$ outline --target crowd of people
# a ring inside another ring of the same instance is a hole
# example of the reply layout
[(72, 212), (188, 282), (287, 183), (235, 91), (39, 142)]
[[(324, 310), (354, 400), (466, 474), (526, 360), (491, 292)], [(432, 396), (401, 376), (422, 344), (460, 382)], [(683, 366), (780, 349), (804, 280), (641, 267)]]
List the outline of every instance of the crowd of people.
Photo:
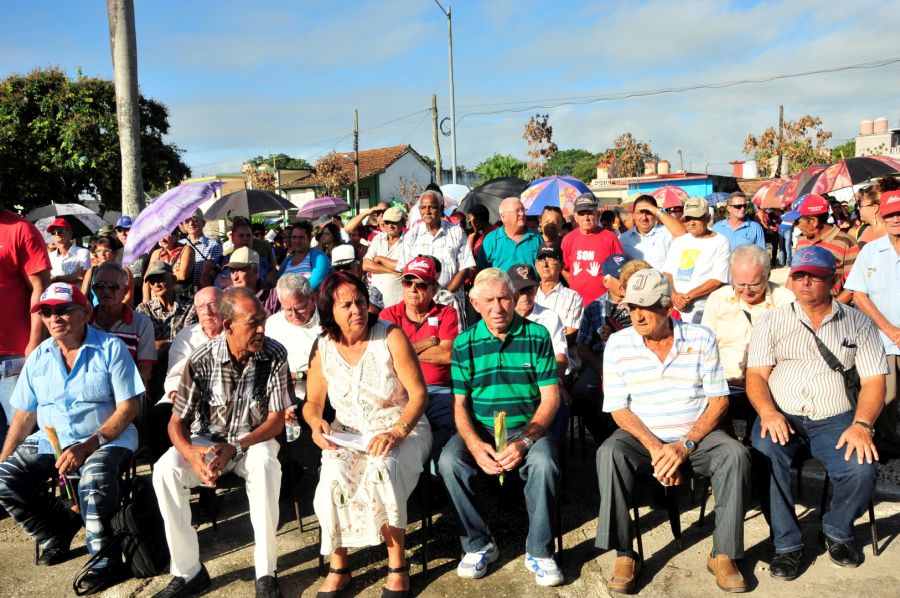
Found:
[[(383, 202), (343, 222), (339, 217), (272, 228), (235, 217), (222, 241), (208, 236), (200, 209), (160, 240), (153, 251), (122, 267), (120, 255), (134, 221), (126, 215), (79, 247), (65, 218), (49, 224), (50, 245), (30, 223), (0, 206), (0, 316), (7, 327), (0, 339), (0, 505), (39, 545), (38, 565), (51, 566), (67, 559), (73, 538), (83, 524), (91, 556), (111, 541), (110, 520), (119, 504), (118, 472), (140, 449), (151, 455), (153, 484), (171, 557), (171, 579), (158, 598), (187, 596), (211, 586), (191, 521), (190, 490), (232, 473), (245, 479), (255, 543), (254, 560), (257, 596), (279, 596), (277, 537), (281, 480), (280, 449), (303, 424), (322, 455), (313, 505), (322, 530), (320, 550), (331, 561), (318, 595), (327, 598), (346, 589), (353, 575), (348, 549), (385, 544), (388, 557), (387, 598), (409, 595), (409, 570), (404, 549), (408, 498), (422, 476), (436, 476), (444, 486), (461, 532), (460, 578), (486, 576), (500, 549), (478, 500), (486, 480), (521, 479), (529, 521), (523, 561), (539, 586), (556, 586), (565, 580), (553, 556), (563, 443), (570, 417), (581, 416), (596, 445), (599, 509), (596, 547), (617, 552), (608, 590), (630, 594), (641, 569), (629, 516), (638, 477), (669, 488), (697, 475), (709, 478), (717, 515), (707, 567), (722, 591), (747, 591), (739, 565), (752, 477), (772, 532), (771, 576), (789, 581), (800, 575), (804, 548), (790, 484), (793, 461), (811, 455), (824, 464), (835, 490), (820, 533), (833, 563), (853, 568), (862, 562), (851, 528), (873, 495), (879, 459), (900, 455), (896, 404), (900, 363), (900, 195), (896, 179), (884, 178), (859, 192), (855, 213), (824, 196), (804, 195), (790, 211), (764, 210), (750, 216), (751, 202), (740, 192), (729, 195), (722, 219), (704, 197), (664, 210), (651, 195), (641, 195), (627, 208), (607, 209), (590, 192), (576, 198), (568, 215), (554, 206), (532, 218), (516, 196), (501, 201), (496, 223), (486, 206), (473, 206), (466, 215), (446, 214), (440, 189), (427, 188), (411, 211)], [(90, 594), (119, 580), (119, 559), (102, 558), (81, 581)], [(74, 511), (41, 491), (56, 474), (75, 484)], [(790, 267), (784, 286), (770, 280), (775, 265)]]

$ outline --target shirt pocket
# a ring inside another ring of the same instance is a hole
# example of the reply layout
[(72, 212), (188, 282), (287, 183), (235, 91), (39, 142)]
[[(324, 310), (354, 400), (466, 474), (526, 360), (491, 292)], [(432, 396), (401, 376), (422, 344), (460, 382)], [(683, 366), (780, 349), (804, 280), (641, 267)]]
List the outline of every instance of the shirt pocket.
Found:
[(251, 397), (249, 406), (250, 414), (250, 420), (249, 422), (251, 429), (261, 425), (268, 416), (269, 411), (268, 407), (269, 401), (269, 397), (264, 394), (255, 394)]
[(106, 402), (113, 400), (109, 374), (105, 372), (89, 372), (84, 375), (80, 397), (82, 401), (91, 403)]
[(59, 397), (60, 390), (53, 380), (51, 376), (37, 376), (33, 378), (32, 385), (38, 405), (44, 406), (53, 404)]

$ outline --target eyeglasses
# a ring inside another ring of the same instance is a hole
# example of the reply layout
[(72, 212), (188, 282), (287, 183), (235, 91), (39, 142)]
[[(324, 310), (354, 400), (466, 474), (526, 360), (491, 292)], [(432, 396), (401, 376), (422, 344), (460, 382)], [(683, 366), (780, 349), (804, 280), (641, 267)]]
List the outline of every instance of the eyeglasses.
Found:
[(149, 285), (168, 284), (169, 280), (165, 277), (154, 277), (146, 280)]
[(386, 225), (400, 226), (401, 223), (399, 222), (394, 222), (385, 220), (382, 222)]
[(335, 265), (331, 268), (335, 271), (350, 271), (353, 265), (352, 261), (345, 264)]
[(517, 214), (525, 214), (526, 212), (527, 211), (523, 208), (519, 208), (521, 209), (507, 210), (506, 210), (500, 213), (505, 214), (510, 213)]
[(581, 210), (574, 212), (579, 216), (583, 216), (581, 217), (587, 216), (591, 216), (595, 215), (595, 211), (593, 210)]
[(420, 281), (418, 282), (410, 280), (401, 280), (401, 285), (405, 288), (409, 288), (413, 286), (418, 290), (423, 291), (429, 287), (430, 283), (422, 282)]
[(117, 228), (116, 227), (115, 232), (122, 234), (128, 234), (130, 229), (126, 228)]
[(732, 204), (728, 206), (739, 210), (746, 209), (748, 208), (747, 204)]
[(858, 205), (858, 209), (861, 209), (871, 207), (876, 207), (880, 204), (869, 203), (871, 204), (862, 204)]
[(80, 306), (73, 304), (54, 307), (46, 306), (41, 307), (39, 311), (42, 318), (49, 318), (53, 315), (60, 317), (66, 317), (73, 311)]
[(215, 301), (197, 305), (195, 303), (195, 311), (199, 312), (203, 312), (208, 311), (214, 313), (218, 313), (217, 303)]
[(68, 230), (64, 229), (57, 229), (50, 230), (50, 234), (53, 236), (60, 236), (64, 234)]
[(790, 278), (796, 282), (802, 281), (807, 279), (812, 282), (830, 282), (829, 277), (815, 275), (811, 273), (807, 272), (797, 272), (790, 274)]
[(115, 283), (103, 282), (95, 282), (91, 284), (91, 288), (97, 291), (102, 291), (106, 290), (115, 291), (121, 288), (119, 284)]
[(539, 256), (536, 261), (548, 261), (554, 263), (559, 263), (560, 259), (555, 257), (549, 256)]

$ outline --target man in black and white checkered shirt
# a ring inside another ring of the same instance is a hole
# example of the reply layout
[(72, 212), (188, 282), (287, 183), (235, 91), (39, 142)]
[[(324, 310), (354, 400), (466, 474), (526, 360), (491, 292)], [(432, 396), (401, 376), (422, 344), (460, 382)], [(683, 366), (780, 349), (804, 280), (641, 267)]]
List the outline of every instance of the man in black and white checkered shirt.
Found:
[(219, 299), (219, 311), (223, 319), (224, 333), (196, 349), (188, 359), (175, 399), (168, 431), (174, 446), (155, 464), (153, 479), (171, 555), (172, 582), (156, 597), (169, 598), (195, 593), (209, 586), (208, 573), (200, 561), (197, 535), (191, 524), (189, 501), (190, 488), (203, 484), (213, 487), (220, 474), (232, 472), (245, 479), (256, 548), (254, 553), (258, 596), (280, 596), (275, 575), (277, 555), (275, 536), (279, 513), (278, 505), (281, 471), (277, 456), (279, 446), (275, 438), (283, 429), (285, 409), (292, 406), (294, 397), (285, 347), (264, 335), (265, 310), (249, 288), (231, 288)]

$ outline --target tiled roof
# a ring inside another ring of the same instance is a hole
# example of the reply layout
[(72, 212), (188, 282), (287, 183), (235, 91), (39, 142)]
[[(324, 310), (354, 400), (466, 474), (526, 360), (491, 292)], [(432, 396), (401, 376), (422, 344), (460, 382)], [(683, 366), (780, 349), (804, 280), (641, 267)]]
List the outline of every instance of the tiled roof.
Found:
[[(363, 179), (381, 173), (408, 151), (415, 152), (409, 144), (395, 146), (370, 150), (363, 150), (359, 152), (359, 178)], [(321, 184), (314, 173), (307, 177), (290, 181), (282, 185), (282, 188), (292, 188), (313, 187)], [(338, 152), (338, 156), (347, 158), (340, 161), (343, 168), (352, 178), (354, 175), (354, 152)]]

